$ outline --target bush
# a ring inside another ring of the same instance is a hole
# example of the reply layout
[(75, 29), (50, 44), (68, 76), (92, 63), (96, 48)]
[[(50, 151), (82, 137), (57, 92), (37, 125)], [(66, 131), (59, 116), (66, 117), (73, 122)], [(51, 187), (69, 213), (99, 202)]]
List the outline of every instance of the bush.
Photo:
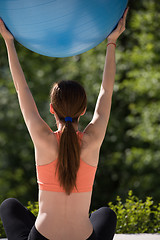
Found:
[(118, 195), (117, 200), (117, 204), (113, 205), (110, 201), (109, 206), (112, 210), (114, 210), (117, 215), (117, 228), (116, 233), (160, 233), (160, 202), (158, 205), (154, 205), (154, 203), (152, 199), (152, 197), (147, 197), (145, 202), (143, 202), (133, 195), (132, 191), (129, 191), (128, 196), (125, 203), (122, 203), (121, 199)]
[[(113, 210), (114, 210), (117, 215), (117, 228), (116, 233), (160, 233), (160, 203), (156, 205), (154, 203), (152, 199), (152, 197), (147, 197), (145, 202), (143, 202), (133, 195), (132, 191), (129, 191), (128, 196), (125, 203), (122, 203), (121, 199), (118, 195), (117, 198), (117, 204), (114, 205), (111, 201), (108, 205)], [(38, 215), (38, 202), (31, 203), (29, 200), (27, 208), (36, 216)], [(0, 237), (5, 237), (5, 233), (2, 224), (1, 220), (0, 222)]]

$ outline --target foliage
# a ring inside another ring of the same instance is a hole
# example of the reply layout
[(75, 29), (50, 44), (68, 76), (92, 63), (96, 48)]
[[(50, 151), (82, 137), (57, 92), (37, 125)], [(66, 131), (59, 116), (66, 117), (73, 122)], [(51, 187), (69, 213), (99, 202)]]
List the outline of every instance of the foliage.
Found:
[(0, 237), (3, 238), (1, 237), (6, 237), (4, 229), (2, 223), (1, 218), (0, 220)]
[(37, 218), (38, 214), (39, 208), (38, 202), (34, 202), (28, 201), (27, 209), (28, 208)]
[(129, 191), (128, 196), (128, 197), (125, 202), (126, 203), (122, 203), (121, 199), (118, 195), (117, 198), (117, 202), (115, 206), (112, 202), (109, 203), (109, 207), (113, 210), (114, 210), (117, 215), (117, 233), (160, 233), (160, 203), (156, 205), (154, 203), (152, 199), (152, 197), (147, 197), (145, 202), (144, 202), (137, 197), (133, 195), (132, 191)]

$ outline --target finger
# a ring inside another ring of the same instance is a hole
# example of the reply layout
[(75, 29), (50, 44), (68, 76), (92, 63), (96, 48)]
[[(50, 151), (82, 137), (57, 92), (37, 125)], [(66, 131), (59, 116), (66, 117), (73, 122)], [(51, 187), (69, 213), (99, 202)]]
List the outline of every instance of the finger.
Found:
[(123, 30), (125, 30), (126, 20), (129, 9), (129, 6), (125, 11), (125, 12), (122, 19), (123, 19), (123, 28), (122, 26)]
[(3, 23), (3, 21), (0, 17), (0, 23)]
[(127, 15), (129, 10), (129, 7), (127, 7), (123, 15), (123, 18), (126, 18)]
[(0, 33), (2, 30), (2, 25), (3, 23), (1, 17), (0, 19)]
[(122, 27), (123, 23), (123, 19), (121, 18), (118, 24), (117, 28), (119, 31)]
[(7, 30), (6, 26), (3, 21), (4, 20), (0, 19), (0, 26), (1, 32), (6, 32)]
[(118, 23), (118, 25), (121, 25), (123, 21), (123, 19), (121, 18)]
[(124, 23), (126, 20), (129, 9), (129, 6), (125, 11), (124, 15), (123, 16)]
[(4, 23), (2, 19), (0, 17), (0, 24), (2, 28), (4, 25)]

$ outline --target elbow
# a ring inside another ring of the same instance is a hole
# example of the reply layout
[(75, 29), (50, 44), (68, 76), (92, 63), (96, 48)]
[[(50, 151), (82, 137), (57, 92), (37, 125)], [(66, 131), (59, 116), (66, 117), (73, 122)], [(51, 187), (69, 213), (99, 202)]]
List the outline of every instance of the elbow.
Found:
[(106, 87), (102, 85), (101, 87), (101, 91), (102, 95), (105, 95), (108, 99), (112, 99), (113, 92), (113, 88), (111, 87)]

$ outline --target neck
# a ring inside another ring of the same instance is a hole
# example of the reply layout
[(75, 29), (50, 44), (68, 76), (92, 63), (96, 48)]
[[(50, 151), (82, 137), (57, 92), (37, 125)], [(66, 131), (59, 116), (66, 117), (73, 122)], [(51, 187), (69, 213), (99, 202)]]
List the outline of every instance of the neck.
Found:
[[(57, 122), (57, 125), (58, 131), (62, 131), (63, 128), (65, 124), (61, 122)], [(78, 124), (77, 123), (73, 123), (73, 128), (74, 126), (75, 131), (78, 131)]]

